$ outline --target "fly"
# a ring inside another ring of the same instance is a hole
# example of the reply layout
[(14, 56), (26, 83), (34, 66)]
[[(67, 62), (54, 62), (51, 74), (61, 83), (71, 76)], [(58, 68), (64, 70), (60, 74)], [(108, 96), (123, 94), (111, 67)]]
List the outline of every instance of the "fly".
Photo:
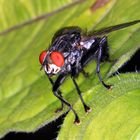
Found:
[[(112, 85), (109, 85), (104, 82), (100, 73), (100, 63), (103, 61), (109, 61), (109, 48), (106, 34), (107, 34), (114, 31), (122, 29), (135, 24), (140, 23), (140, 20), (136, 20), (134, 21), (117, 25), (109, 27), (90, 33), (86, 33), (82, 31), (82, 29), (76, 26), (62, 28), (55, 33), (50, 46), (49, 49), (42, 51), (39, 57), (39, 60), (41, 65), (41, 69), (45, 69), (44, 70), (53, 88), (52, 89), (53, 94), (60, 100), (62, 105), (61, 106), (57, 111), (61, 111), (63, 109), (64, 105), (64, 104), (68, 106), (73, 113), (74, 113), (75, 117), (74, 123), (79, 125), (80, 121), (80, 120), (76, 112), (72, 106), (68, 101), (64, 99), (61, 92), (59, 88), (66, 78), (66, 77), (70, 75), (84, 108), (85, 112), (90, 112), (91, 108), (85, 103), (82, 97), (81, 92), (77, 83), (75, 79), (79, 74), (81, 72), (83, 73), (86, 78), (88, 74), (84, 71), (84, 67), (92, 60), (96, 60), (97, 63), (96, 72), (98, 76), (101, 83), (105, 88), (110, 89), (112, 88)], [(54, 82), (51, 77), (54, 75), (58, 75), (57, 79)]]

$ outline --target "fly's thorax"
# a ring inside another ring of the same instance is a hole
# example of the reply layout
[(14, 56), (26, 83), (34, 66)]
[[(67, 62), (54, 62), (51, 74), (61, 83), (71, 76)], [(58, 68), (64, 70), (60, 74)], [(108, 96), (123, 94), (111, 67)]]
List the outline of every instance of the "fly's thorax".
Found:
[(65, 58), (65, 64), (63, 68), (62, 67), (62, 72), (69, 72), (67, 73), (71, 72), (72, 68), (76, 67), (74, 68), (79, 69), (81, 59), (83, 52), (82, 50), (78, 49), (75, 48), (75, 50), (73, 49), (70, 53), (69, 51), (69, 55)]
[(78, 27), (65, 27), (67, 28), (63, 28), (57, 32), (56, 33), (53, 38), (51, 43), (50, 50), (57, 50), (63, 53), (68, 52), (78, 45), (79, 45), (81, 38), (81, 29)]

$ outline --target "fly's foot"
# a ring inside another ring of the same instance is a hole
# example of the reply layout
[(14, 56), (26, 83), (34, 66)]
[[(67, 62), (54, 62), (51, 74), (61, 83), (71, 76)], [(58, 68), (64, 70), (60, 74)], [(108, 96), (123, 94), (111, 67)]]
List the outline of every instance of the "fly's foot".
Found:
[(108, 90), (112, 90), (113, 86), (114, 85), (106, 85), (106, 87)]
[(110, 85), (109, 91), (110, 90), (114, 89), (113, 88), (113, 85)]
[(101, 81), (104, 87), (108, 89), (108, 90), (112, 90), (113, 86), (114, 85), (108, 85), (106, 84), (102, 81)]
[(79, 117), (77, 115), (75, 118), (74, 124), (76, 125), (80, 125), (81, 122), (80, 121)]
[(85, 105), (84, 106), (85, 111), (87, 114), (91, 112), (92, 110), (89, 106)]

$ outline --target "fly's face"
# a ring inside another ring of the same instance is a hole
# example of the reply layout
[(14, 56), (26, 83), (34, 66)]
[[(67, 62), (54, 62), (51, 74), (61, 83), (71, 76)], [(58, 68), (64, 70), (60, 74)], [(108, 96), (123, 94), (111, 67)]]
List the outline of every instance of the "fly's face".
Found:
[(54, 51), (50, 52), (45, 50), (43, 51), (42, 52), (39, 57), (40, 64), (42, 65), (41, 69), (43, 68), (48, 75), (51, 76), (56, 74), (59, 73), (64, 64), (64, 58), (62, 54), (60, 52), (56, 51)]

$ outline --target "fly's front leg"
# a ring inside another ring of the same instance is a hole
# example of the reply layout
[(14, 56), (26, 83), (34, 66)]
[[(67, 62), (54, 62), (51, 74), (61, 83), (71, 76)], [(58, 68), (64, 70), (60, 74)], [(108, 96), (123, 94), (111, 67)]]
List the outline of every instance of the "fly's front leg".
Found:
[(80, 122), (79, 118), (76, 112), (73, 108), (72, 105), (61, 96), (57, 93), (59, 92), (57, 92), (61, 84), (62, 84), (66, 77), (66, 75), (62, 74), (61, 75), (60, 74), (54, 84), (53, 88), (53, 92), (56, 97), (62, 102), (67, 105), (70, 109), (71, 110), (73, 111), (75, 118), (74, 124), (75, 122), (75, 124), (79, 124)]
[[(64, 103), (61, 101), (61, 107), (59, 108), (55, 111), (56, 113), (62, 111), (64, 107)], [(53, 80), (49, 77), (47, 73), (46, 74), (49, 80), (52, 85), (53, 88), (54, 84)], [(62, 93), (59, 89), (58, 91), (57, 91), (59, 95), (63, 98)]]
[(75, 73), (76, 69), (75, 71), (76, 68), (73, 68), (72, 71), (71, 77), (76, 88), (77, 92), (84, 107), (85, 112), (87, 112), (87, 113), (91, 111), (90, 107), (86, 105), (86, 104), (83, 99), (81, 92), (78, 85), (77, 85), (76, 81), (74, 77), (76, 74)]
[(103, 48), (107, 47), (106, 44), (107, 46), (107, 41), (106, 37), (103, 37), (101, 41), (100, 41), (98, 53), (97, 62), (97, 66), (96, 71), (98, 75), (100, 81), (103, 85), (105, 88), (110, 89), (112, 88), (112, 85), (108, 85), (104, 83), (106, 82), (104, 82), (100, 73), (100, 63), (101, 61)]
[(88, 106), (86, 104), (83, 99), (81, 92), (74, 78), (75, 77), (71, 77), (76, 88), (78, 94), (82, 103), (84, 107), (85, 112), (88, 112), (86, 113), (91, 112), (91, 108)]

